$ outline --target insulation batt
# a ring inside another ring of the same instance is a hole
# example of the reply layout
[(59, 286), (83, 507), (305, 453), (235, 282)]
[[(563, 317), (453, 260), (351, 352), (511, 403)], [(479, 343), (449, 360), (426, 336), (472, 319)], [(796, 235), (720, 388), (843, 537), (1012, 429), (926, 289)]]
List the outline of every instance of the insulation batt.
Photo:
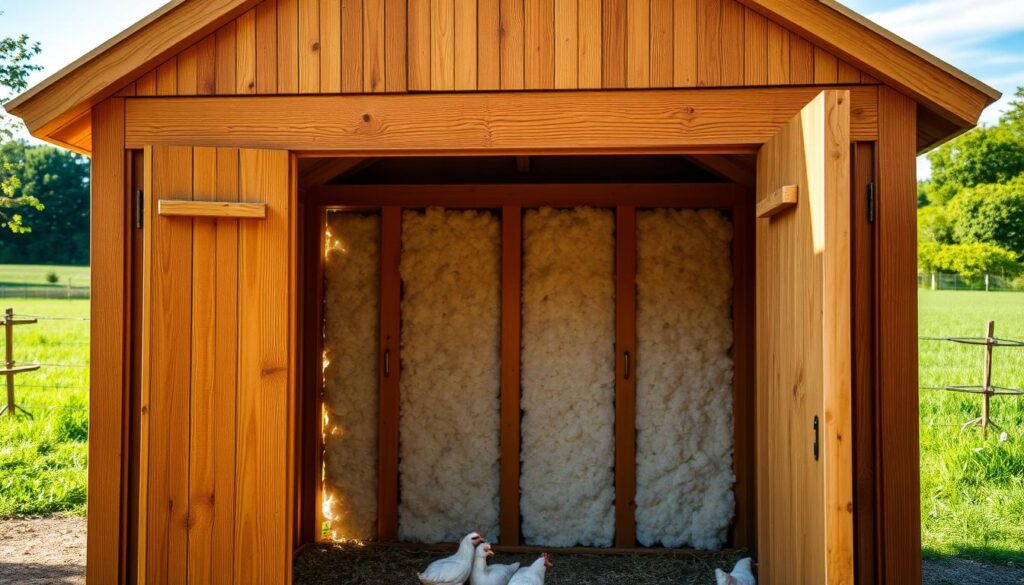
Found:
[(732, 457), (733, 428), (732, 409), (732, 303), (731, 222), (715, 210), (661, 210), (638, 212), (637, 335), (637, 473), (636, 518), (638, 539), (643, 546), (688, 547), (717, 550), (725, 543), (734, 508)]
[(469, 530), (480, 530), (490, 539), (498, 538), (500, 479), (500, 323), (501, 221), (492, 213), (473, 211), (446, 211), (434, 208), (403, 213), (401, 274), (402, 282), (401, 418), (399, 536), (402, 541), (431, 543), (456, 542)]
[(379, 216), (346, 213), (328, 213), (328, 238), (324, 270), (324, 326), (325, 484), (324, 513), (334, 539), (372, 539), (376, 535), (377, 509), (378, 414), (379, 408), (377, 369), (379, 305)]
[(614, 534), (614, 234), (614, 216), (611, 211), (582, 208), (561, 211), (545, 208), (526, 212), (524, 220), (522, 359), (522, 458), (521, 491), (522, 534), (527, 544), (565, 547), (577, 545), (602, 547), (611, 545)]

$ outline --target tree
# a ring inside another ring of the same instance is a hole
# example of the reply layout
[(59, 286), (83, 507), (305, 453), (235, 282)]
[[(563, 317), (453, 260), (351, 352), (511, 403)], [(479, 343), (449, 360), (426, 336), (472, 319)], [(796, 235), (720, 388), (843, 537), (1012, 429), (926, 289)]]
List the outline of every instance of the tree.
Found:
[(1024, 173), (1024, 132), (1019, 132), (1011, 125), (1001, 124), (997, 126), (978, 128), (936, 149), (926, 156), (932, 165), (932, 180), (925, 186), (924, 193), (931, 202), (943, 204), (949, 201), (963, 189), (985, 184), (1006, 182)]
[(918, 209), (918, 242), (934, 242), (944, 244), (953, 243), (953, 231), (951, 221), (946, 208), (940, 205), (929, 205)]
[[(31, 43), (27, 35), (20, 36), (0, 38), (0, 105), (6, 103), (12, 95), (27, 88), (29, 75), (42, 68), (31, 63), (32, 58), (40, 53), (39, 43)], [(40, 211), (44, 208), (38, 200), (22, 191), (15, 162), (0, 156), (0, 172), (5, 178), (0, 184), (0, 229), (6, 228), (15, 233), (30, 231), (18, 210), (31, 210)], [(6, 114), (0, 114), (0, 140), (10, 141), (14, 136), (19, 124)]]
[(991, 244), (980, 243), (944, 245), (929, 243), (919, 247), (919, 266), (921, 270), (957, 273), (969, 282), (976, 280), (985, 274), (999, 274), (1012, 277), (1021, 273), (1022, 267), (1014, 253)]
[(986, 184), (967, 189), (952, 199), (948, 206), (948, 213), (951, 218), (952, 239), (960, 243), (990, 243), (1024, 256), (1024, 174), (1013, 180), (999, 184)]
[(15, 179), (25, 196), (34, 198), (47, 208), (45, 212), (40, 209), (25, 210), (24, 221), (32, 227), (32, 233), (26, 234), (0, 229), (0, 263), (89, 264), (89, 168), (87, 159), (77, 154), (50, 146), (31, 146), (22, 141), (11, 141), (0, 146), (0, 158), (11, 161), (14, 172), (13, 176), (4, 175), (2, 180)]

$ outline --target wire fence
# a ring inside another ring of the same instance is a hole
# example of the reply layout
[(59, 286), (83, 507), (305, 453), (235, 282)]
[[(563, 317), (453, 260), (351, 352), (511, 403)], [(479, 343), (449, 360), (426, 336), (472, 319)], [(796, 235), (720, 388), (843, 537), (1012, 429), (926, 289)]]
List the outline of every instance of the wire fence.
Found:
[(0, 287), (0, 298), (45, 299), (91, 299), (91, 286), (78, 286), (70, 284), (65, 286), (28, 283), (2, 283)]
[(937, 273), (918, 273), (918, 287), (933, 290), (976, 291), (991, 291), (1024, 292), (1024, 277), (1012, 278), (1006, 275), (986, 274), (971, 278), (967, 278), (959, 274)]

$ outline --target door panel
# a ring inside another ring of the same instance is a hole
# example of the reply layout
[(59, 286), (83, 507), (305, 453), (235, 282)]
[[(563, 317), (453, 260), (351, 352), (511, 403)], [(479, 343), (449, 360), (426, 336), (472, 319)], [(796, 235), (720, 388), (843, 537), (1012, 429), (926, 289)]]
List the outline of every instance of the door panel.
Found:
[(849, 93), (844, 91), (821, 92), (758, 153), (757, 197), (759, 210), (770, 202), (788, 202), (759, 214), (756, 229), (757, 263), (756, 303), (758, 535), (761, 579), (766, 585), (800, 583), (853, 583), (850, 288), (850, 215)]
[[(150, 147), (145, 152), (145, 214), (143, 226), (142, 375), (140, 470), (139, 583), (281, 583), (290, 580), (290, 436), (293, 389), (293, 210), (289, 153), (222, 148)], [(158, 212), (159, 201), (178, 200), (266, 203), (266, 219), (241, 219), (225, 216), (164, 216)]]

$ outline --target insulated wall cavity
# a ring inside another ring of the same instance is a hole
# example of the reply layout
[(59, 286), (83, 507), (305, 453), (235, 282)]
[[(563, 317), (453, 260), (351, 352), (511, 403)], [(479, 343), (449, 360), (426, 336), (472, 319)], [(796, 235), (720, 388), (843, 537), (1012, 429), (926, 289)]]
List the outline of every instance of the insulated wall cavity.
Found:
[(637, 269), (637, 472), (636, 519), (638, 540), (645, 546), (720, 548), (725, 542), (734, 511), (732, 455), (733, 438), (732, 393), (733, 364), (729, 353), (733, 342), (732, 301), (731, 222), (718, 211), (660, 210), (638, 212)]
[(401, 380), (399, 539), (411, 542), (456, 542), (471, 530), (481, 530), (490, 540), (499, 537), (499, 440), (501, 236), (500, 220), (492, 213), (473, 211), (447, 211), (433, 208), (426, 211), (405, 211), (402, 220), (402, 256), (400, 268), (403, 290), (401, 310)]
[(545, 208), (527, 211), (524, 217), (522, 315), (522, 455), (521, 496), (522, 534), (527, 544), (551, 546), (611, 546), (614, 534), (614, 302), (614, 215), (611, 211), (586, 208), (559, 210)]
[(324, 268), (324, 369), (325, 442), (324, 513), (333, 537), (340, 540), (362, 540), (376, 536), (377, 511), (378, 427), (379, 404), (377, 359), (379, 310), (380, 222), (377, 215), (329, 212), (327, 216), (326, 246)]

